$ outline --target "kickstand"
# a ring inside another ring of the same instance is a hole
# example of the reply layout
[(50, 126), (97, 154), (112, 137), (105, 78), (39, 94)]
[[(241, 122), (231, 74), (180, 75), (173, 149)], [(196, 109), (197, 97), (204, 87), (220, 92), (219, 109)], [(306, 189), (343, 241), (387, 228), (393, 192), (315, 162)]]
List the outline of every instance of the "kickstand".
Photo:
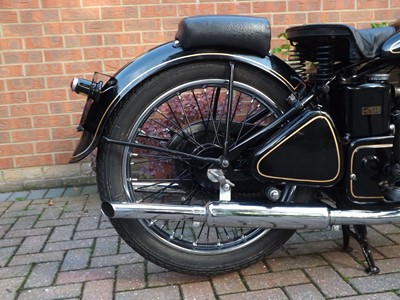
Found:
[(349, 245), (350, 237), (352, 237), (359, 242), (363, 254), (367, 262), (368, 266), (365, 270), (368, 274), (376, 274), (380, 272), (380, 269), (376, 266), (368, 243), (367, 234), (367, 229), (366, 225), (353, 225), (354, 231), (350, 231), (350, 225), (342, 225), (343, 237), (343, 250), (351, 253), (352, 249)]

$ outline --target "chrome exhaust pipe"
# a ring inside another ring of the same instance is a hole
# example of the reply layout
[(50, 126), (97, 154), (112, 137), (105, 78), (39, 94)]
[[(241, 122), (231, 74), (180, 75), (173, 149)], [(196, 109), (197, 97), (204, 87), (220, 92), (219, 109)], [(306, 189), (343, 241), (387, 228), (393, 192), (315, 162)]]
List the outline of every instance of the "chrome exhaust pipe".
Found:
[(216, 202), (211, 202), (204, 206), (167, 205), (161, 204), (119, 203), (114, 203), (102, 202), (102, 209), (103, 213), (110, 218), (145, 219), (149, 219), (183, 221), (191, 221), (206, 222), (209, 226), (222, 227), (233, 227), (291, 229), (324, 229), (333, 225), (374, 225), (400, 222), (400, 209), (385, 211), (347, 210), (346, 211), (333, 209), (325, 206), (287, 205), (265, 206), (248, 205), (244, 204), (229, 202), (222, 203)]

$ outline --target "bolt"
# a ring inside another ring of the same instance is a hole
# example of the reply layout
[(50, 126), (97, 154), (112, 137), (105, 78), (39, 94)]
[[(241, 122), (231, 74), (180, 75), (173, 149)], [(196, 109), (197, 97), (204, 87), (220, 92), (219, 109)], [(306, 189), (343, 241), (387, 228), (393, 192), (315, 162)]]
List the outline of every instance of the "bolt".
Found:
[(279, 200), (279, 199), (281, 195), (281, 193), (278, 189), (272, 188), (268, 191), (267, 195), (270, 200), (275, 201)]
[(229, 184), (228, 183), (224, 183), (222, 186), (222, 189), (225, 191), (230, 191), (231, 188)]

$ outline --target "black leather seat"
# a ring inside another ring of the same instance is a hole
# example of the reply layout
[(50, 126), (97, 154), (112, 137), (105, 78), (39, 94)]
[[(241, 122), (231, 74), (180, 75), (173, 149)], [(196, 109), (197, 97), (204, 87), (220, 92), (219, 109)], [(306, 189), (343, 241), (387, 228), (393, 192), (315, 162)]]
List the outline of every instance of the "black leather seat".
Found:
[(393, 35), (394, 35), (396, 31), (394, 27), (390, 26), (379, 28), (364, 29), (358, 30), (350, 26), (342, 24), (311, 24), (300, 26), (292, 27), (286, 30), (287, 35), (289, 40), (300, 43), (307, 44), (311, 44), (315, 46), (319, 43), (334, 43), (346, 41), (349, 43), (349, 54), (351, 62), (360, 58), (373, 58), (379, 55), (382, 46), (385, 41)]
[(269, 54), (271, 35), (269, 20), (263, 18), (244, 16), (220, 15), (212, 15), (208, 16), (198, 16), (185, 18), (180, 21), (176, 35), (176, 38), (183, 49), (210, 48), (221, 48), (233, 50), (238, 50), (256, 54), (263, 57)]

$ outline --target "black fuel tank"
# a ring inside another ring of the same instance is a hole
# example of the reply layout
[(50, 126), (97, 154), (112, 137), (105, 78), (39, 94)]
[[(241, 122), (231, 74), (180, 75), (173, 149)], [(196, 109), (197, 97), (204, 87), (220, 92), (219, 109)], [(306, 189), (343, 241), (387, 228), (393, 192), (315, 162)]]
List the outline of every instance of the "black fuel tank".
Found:
[(382, 47), (382, 51), (381, 56), (384, 58), (400, 58), (400, 32), (390, 38), (384, 43)]

